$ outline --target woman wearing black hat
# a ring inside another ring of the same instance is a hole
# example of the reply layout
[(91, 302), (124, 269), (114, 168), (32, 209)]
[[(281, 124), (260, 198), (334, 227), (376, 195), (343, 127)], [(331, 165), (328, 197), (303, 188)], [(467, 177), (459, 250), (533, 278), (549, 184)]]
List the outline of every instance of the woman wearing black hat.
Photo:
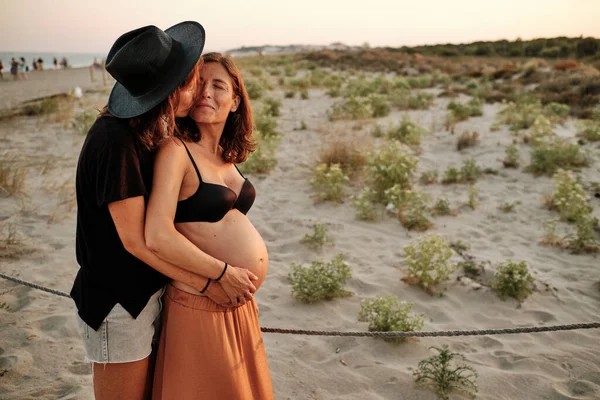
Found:
[[(163, 31), (151, 25), (123, 34), (115, 43), (108, 54), (106, 69), (117, 81), (110, 95), (108, 104), (89, 131), (82, 148), (76, 173), (77, 215), (76, 252), (79, 268), (71, 293), (78, 310), (77, 314), (87, 360), (92, 361), (95, 399), (147, 399), (150, 395), (153, 362), (149, 358), (154, 340), (158, 337), (162, 293), (169, 278), (183, 281), (195, 288), (203, 288), (209, 278), (217, 278), (221, 273), (221, 265), (212, 267), (207, 258), (181, 269), (159, 259), (145, 246), (144, 233), (145, 206), (152, 183), (153, 148), (163, 139), (173, 135), (176, 117), (186, 116), (193, 103), (199, 79), (199, 58), (204, 45), (204, 29), (197, 22), (184, 22)], [(245, 292), (255, 290), (251, 280), (255, 276), (245, 269), (233, 268), (222, 280), (222, 286), (214, 286), (206, 293), (217, 303), (229, 303), (229, 298), (224, 289), (241, 297)]]

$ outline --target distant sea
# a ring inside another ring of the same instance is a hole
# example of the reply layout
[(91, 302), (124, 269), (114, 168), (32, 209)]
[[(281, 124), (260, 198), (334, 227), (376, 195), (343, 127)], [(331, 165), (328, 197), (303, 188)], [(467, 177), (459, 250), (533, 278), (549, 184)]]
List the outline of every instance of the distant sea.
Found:
[(30, 70), (34, 69), (32, 68), (33, 59), (43, 58), (43, 70), (51, 69), (54, 67), (53, 62), (53, 58), (56, 57), (60, 66), (60, 62), (63, 57), (67, 57), (68, 65), (73, 68), (84, 67), (94, 64), (93, 63), (95, 57), (99, 63), (106, 57), (106, 53), (47, 53), (41, 52), (37, 53), (27, 52), (0, 52), (0, 59), (4, 65), (2, 72), (10, 72), (10, 62), (13, 57), (18, 61), (19, 61), (21, 57), (24, 57)]

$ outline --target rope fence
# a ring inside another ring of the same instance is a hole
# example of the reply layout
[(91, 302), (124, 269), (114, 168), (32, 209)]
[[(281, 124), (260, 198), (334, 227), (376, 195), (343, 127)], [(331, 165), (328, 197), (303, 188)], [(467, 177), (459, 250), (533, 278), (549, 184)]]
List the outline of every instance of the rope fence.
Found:
[[(265, 333), (292, 334), (298, 335), (321, 336), (356, 337), (402, 338), (415, 337), (446, 337), (469, 336), (495, 335), (508, 334), (531, 333), (562, 331), (600, 328), (600, 322), (594, 322), (590, 323), (581, 323), (561, 325), (495, 329), (473, 330), (433, 331), (401, 332), (375, 332), (358, 331), (352, 332), (330, 331), (323, 331), (292, 329), (271, 328), (261, 327), (261, 331)], [(13, 282), (63, 297), (70, 298), (68, 293), (48, 288), (0, 273), (0, 277)]]

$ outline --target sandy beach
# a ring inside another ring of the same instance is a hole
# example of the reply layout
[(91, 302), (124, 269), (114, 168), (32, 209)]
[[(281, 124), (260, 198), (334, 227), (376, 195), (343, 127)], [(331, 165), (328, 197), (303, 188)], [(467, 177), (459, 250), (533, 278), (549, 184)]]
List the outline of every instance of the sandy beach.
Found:
[[(268, 276), (256, 296), (263, 327), (324, 330), (367, 331), (367, 324), (357, 320), (362, 299), (391, 295), (413, 303), (415, 312), (426, 314), (424, 330), (487, 329), (553, 325), (600, 321), (600, 292), (594, 283), (600, 280), (599, 257), (592, 254), (574, 255), (564, 250), (540, 246), (544, 221), (557, 216), (541, 207), (543, 195), (553, 193), (553, 178), (501, 167), (505, 146), (514, 141), (507, 127), (490, 131), (501, 104), (485, 104), (482, 115), (457, 124), (454, 136), (443, 128), (448, 98), (436, 98), (430, 110), (394, 111), (376, 121), (383, 126), (400, 121), (405, 114), (430, 131), (421, 144), (418, 173), (433, 169), (441, 172), (473, 156), (481, 167), (499, 169), (498, 175), (485, 175), (478, 180), (479, 206), (473, 210), (460, 206), (467, 201), (468, 185), (416, 185), (435, 199), (444, 196), (461, 212), (456, 216), (432, 217), (436, 233), (470, 244), (469, 254), (485, 265), (484, 278), (492, 278), (496, 265), (507, 260), (526, 261), (535, 280), (535, 291), (522, 303), (502, 300), (488, 287), (457, 279), (462, 271), (454, 272), (442, 296), (432, 296), (400, 280), (406, 274), (403, 247), (424, 234), (406, 230), (395, 217), (387, 215), (375, 222), (358, 221), (349, 202), (315, 204), (309, 180), (320, 150), (333, 140), (348, 139), (368, 150), (384, 140), (371, 135), (372, 122), (328, 121), (327, 111), (336, 100), (326, 95), (324, 89), (308, 89), (309, 99), (285, 98), (283, 89), (275, 86), (268, 95), (282, 100), (281, 116), (277, 118), (281, 140), (276, 147), (277, 166), (267, 175), (248, 175), (258, 191), (256, 201), (248, 216), (267, 243), (270, 262)], [(447, 344), (478, 371), (479, 400), (546, 399), (600, 399), (600, 329), (565, 332), (409, 340), (398, 345), (371, 338), (337, 338), (264, 333), (264, 339), (277, 399), (347, 400), (436, 399), (434, 392), (415, 388), (413, 374), (419, 362), (435, 353), (429, 347)], [(0, 111), (30, 99), (66, 92), (78, 86), (84, 89), (83, 98), (72, 100), (55, 114), (0, 120), (0, 165), (23, 171), (23, 186), (12, 194), (0, 193), (0, 272), (68, 293), (78, 268), (75, 257), (76, 206), (74, 200), (74, 178), (77, 159), (84, 138), (69, 123), (82, 111), (101, 108), (109, 95), (98, 70), (92, 83), (87, 68), (29, 73), (29, 81), (0, 81)], [(0, 279), (0, 398), (8, 400), (93, 399), (90, 368), (84, 361), (72, 301)], [(308, 263), (316, 259), (329, 260), (341, 252), (353, 271), (347, 287), (354, 295), (314, 304), (303, 304), (292, 297), (288, 277), (292, 263)], [(335, 242), (318, 254), (301, 242), (317, 223), (325, 225)], [(598, 142), (586, 144), (593, 162), (581, 171), (584, 181), (600, 181), (600, 147)], [(456, 152), (457, 135), (466, 130), (476, 130), (481, 136), (480, 145)], [(561, 137), (573, 138), (576, 124), (570, 119), (556, 130)], [(514, 213), (504, 213), (497, 208), (504, 202), (519, 202)], [(519, 148), (526, 166), (529, 155), (528, 147), (521, 143)], [(595, 215), (600, 216), (600, 199), (590, 199)], [(302, 120), (308, 129), (296, 130)], [(255, 101), (252, 108), (260, 109), (261, 101)], [(437, 95), (440, 89), (423, 89)]]
[[(4, 79), (0, 81), (0, 109), (5, 109), (14, 107), (25, 101), (46, 96), (50, 96), (59, 93), (67, 93), (77, 87), (84, 89), (100, 88), (104, 86), (102, 71), (94, 68), (91, 75), (89, 67), (53, 70), (31, 71), (27, 73), (28, 80), (14, 80), (9, 72), (4, 71)], [(108, 74), (106, 74), (106, 87), (110, 88), (114, 83), (114, 79)]]

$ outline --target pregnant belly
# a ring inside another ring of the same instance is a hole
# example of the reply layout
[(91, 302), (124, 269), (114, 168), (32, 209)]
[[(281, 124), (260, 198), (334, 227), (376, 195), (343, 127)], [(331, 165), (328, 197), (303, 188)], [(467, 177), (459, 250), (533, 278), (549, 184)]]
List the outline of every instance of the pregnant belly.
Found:
[[(215, 258), (235, 267), (246, 268), (258, 276), (259, 280), (253, 282), (258, 289), (265, 279), (268, 268), (268, 253), (262, 237), (245, 215), (236, 210), (232, 210), (220, 221), (215, 223), (199, 222), (180, 223), (175, 225), (177, 230), (201, 250)], [(194, 293), (199, 293), (192, 288), (179, 282), (177, 286), (182, 289)]]

